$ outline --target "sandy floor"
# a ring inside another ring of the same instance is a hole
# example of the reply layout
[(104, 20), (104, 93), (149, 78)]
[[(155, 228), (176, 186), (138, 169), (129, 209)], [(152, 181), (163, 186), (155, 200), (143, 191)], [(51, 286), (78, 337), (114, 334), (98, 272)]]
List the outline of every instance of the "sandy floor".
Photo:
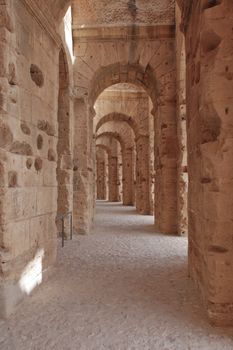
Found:
[(133, 208), (125, 208), (117, 204), (110, 204), (98, 202), (95, 232), (92, 236), (80, 236), (71, 242), (67, 242), (63, 250), (59, 249), (59, 259), (52, 278), (40, 287), (18, 308), (17, 313), (6, 322), (0, 321), (0, 350), (7, 350), (46, 350), (54, 349), (91, 350), (156, 350), (181, 349), (216, 350), (233, 349), (233, 330), (216, 329), (209, 326), (200, 303), (187, 276), (186, 256), (187, 242), (185, 238), (163, 236), (153, 232), (153, 217), (135, 215)]

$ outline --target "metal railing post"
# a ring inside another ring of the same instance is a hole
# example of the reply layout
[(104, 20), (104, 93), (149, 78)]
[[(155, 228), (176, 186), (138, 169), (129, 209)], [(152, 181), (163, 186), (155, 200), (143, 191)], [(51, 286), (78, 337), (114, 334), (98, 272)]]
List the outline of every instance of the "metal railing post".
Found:
[(62, 247), (64, 247), (65, 235), (64, 219), (64, 217), (62, 217), (62, 218)]
[(73, 236), (73, 216), (71, 212), (70, 214), (70, 240), (72, 240)]
[(72, 212), (68, 212), (62, 215), (58, 216), (57, 215), (56, 221), (57, 221), (61, 220), (62, 222), (62, 233), (61, 231), (62, 237), (62, 247), (64, 247), (65, 243), (65, 218), (69, 216), (70, 216), (70, 240), (74, 239), (73, 238), (73, 214)]

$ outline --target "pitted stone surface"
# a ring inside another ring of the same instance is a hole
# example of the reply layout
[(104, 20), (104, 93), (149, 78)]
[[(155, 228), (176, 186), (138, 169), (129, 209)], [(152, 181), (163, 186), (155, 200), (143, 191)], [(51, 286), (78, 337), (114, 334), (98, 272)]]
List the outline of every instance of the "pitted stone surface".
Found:
[(98, 202), (96, 222), (93, 236), (77, 236), (73, 242), (66, 242), (65, 248), (59, 250), (58, 261), (52, 278), (44, 284), (18, 308), (17, 314), (0, 323), (0, 350), (64, 349), (77, 350), (150, 350), (154, 349), (185, 350), (210, 350), (231, 350), (233, 346), (232, 330), (214, 329), (208, 323), (199, 300), (196, 296), (187, 275), (187, 242), (186, 238), (164, 236), (154, 232), (153, 219), (147, 216), (138, 216), (133, 208), (127, 208), (117, 204)]
[(107, 25), (111, 24), (119, 25), (132, 23), (132, 19), (138, 24), (149, 24), (153, 25), (158, 24), (173, 24), (175, 19), (174, 16), (174, 0), (165, 0), (161, 1), (155, 0), (150, 1), (140, 0), (135, 1), (123, 0), (118, 1), (112, 0), (77, 0), (74, 5), (75, 13), (75, 25), (81, 26), (84, 25)]

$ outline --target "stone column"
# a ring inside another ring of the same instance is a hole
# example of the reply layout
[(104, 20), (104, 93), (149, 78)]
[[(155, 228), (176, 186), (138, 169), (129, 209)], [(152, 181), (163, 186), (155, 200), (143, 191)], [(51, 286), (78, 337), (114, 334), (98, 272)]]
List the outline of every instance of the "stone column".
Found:
[[(154, 195), (155, 180), (154, 182), (155, 174), (155, 166), (154, 162), (155, 158), (154, 151), (155, 147), (154, 146), (155, 139), (154, 124), (154, 117), (152, 113), (150, 111), (149, 118), (149, 130), (150, 150), (150, 154), (149, 152), (150, 158), (150, 179), (149, 177), (150, 185), (150, 214), (153, 215), (154, 215), (154, 200), (155, 194)], [(149, 100), (149, 110), (152, 111), (153, 109), (153, 105), (151, 100)]]
[(123, 150), (123, 205), (129, 206), (134, 205), (134, 177), (133, 173), (134, 169), (133, 164), (133, 150), (134, 149), (131, 148)]
[(155, 182), (155, 215), (156, 229), (165, 234), (177, 234), (177, 157), (178, 153), (177, 140), (176, 117), (176, 107), (175, 103), (165, 101), (159, 105), (156, 113), (155, 122), (155, 171), (156, 175)]
[(100, 200), (105, 200), (106, 198), (106, 182), (105, 173), (106, 175), (105, 167), (106, 165), (104, 160), (97, 157), (97, 199)]
[(137, 154), (136, 163), (136, 208), (139, 213), (145, 215), (150, 215), (150, 177), (150, 173), (149, 146), (149, 135), (140, 135), (136, 141), (136, 150)]
[(122, 153), (120, 144), (119, 143), (117, 148), (118, 166), (118, 185), (119, 201), (122, 201), (123, 197), (123, 164)]
[(109, 170), (109, 201), (112, 202), (118, 202), (119, 200), (119, 196), (118, 177), (118, 161), (117, 157), (114, 157), (110, 155), (109, 158), (108, 162)]
[(74, 144), (74, 150), (73, 154), (74, 158), (74, 197), (73, 201), (74, 223), (74, 227), (78, 234), (85, 234), (90, 232), (93, 216), (93, 203), (94, 193), (93, 195), (94, 188), (93, 183), (94, 183), (93, 160), (93, 142), (91, 124), (91, 118), (89, 108), (85, 99), (80, 98), (75, 100), (75, 107)]
[(204, 301), (210, 319), (213, 324), (221, 326), (233, 325), (233, 246), (232, 242), (233, 224), (233, 136), (233, 124), (232, 120), (233, 102), (233, 56), (232, 33), (233, 3), (229, 1), (206, 2), (198, 0), (190, 8), (186, 7), (183, 15), (186, 38), (187, 88), (187, 122), (188, 144), (189, 196), (188, 202), (189, 226), (189, 272), (199, 289)]
[[(59, 216), (73, 210), (73, 170), (72, 147), (72, 133), (73, 105), (72, 100), (70, 97), (70, 93), (68, 88), (62, 89), (60, 88), (59, 92), (58, 105), (58, 133), (57, 156), (57, 168), (56, 170), (58, 186), (57, 209), (57, 215)], [(66, 220), (65, 225), (65, 231), (67, 235), (70, 231), (70, 224), (69, 220)], [(57, 220), (57, 226), (59, 234), (61, 235), (62, 229), (62, 222)], [(55, 156), (51, 149), (48, 155), (49, 160), (53, 160)]]
[(187, 153), (187, 134), (186, 129), (187, 125), (186, 120), (186, 73), (185, 50), (185, 39), (183, 34), (180, 29), (181, 16), (179, 7), (176, 4), (176, 20), (177, 24), (176, 29), (176, 51), (177, 73), (177, 130), (179, 153), (177, 171), (177, 201), (178, 229), (178, 233), (180, 236), (187, 235), (188, 231), (188, 216), (187, 207), (188, 185)]

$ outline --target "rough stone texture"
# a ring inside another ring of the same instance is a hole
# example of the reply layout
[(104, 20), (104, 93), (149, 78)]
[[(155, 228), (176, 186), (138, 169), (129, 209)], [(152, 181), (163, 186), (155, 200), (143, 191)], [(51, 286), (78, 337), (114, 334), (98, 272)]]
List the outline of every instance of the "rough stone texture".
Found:
[[(176, 130), (176, 93), (175, 34), (173, 26), (155, 26), (150, 30), (144, 27), (139, 27), (135, 32), (132, 26), (121, 27), (108, 27), (107, 31), (102, 28), (84, 28), (85, 30), (74, 29), (73, 33), (74, 43), (74, 51), (77, 58), (74, 67), (75, 91), (77, 98), (87, 98), (89, 106), (93, 107), (103, 91), (113, 85), (125, 83), (143, 87), (152, 100), (153, 106), (153, 114), (155, 121), (155, 127), (156, 157), (155, 161), (156, 175), (158, 179), (155, 194), (156, 199), (155, 204), (157, 213), (156, 224), (163, 233), (177, 233), (177, 168), (178, 150)], [(163, 125), (168, 125), (165, 130)]]
[[(69, 86), (69, 82), (70, 78), (68, 74), (69, 71), (68, 66), (68, 62), (64, 50), (61, 50), (59, 54), (59, 83), (58, 106), (58, 115), (57, 119), (58, 123), (58, 133), (57, 154), (58, 156), (56, 174), (57, 172), (58, 192), (58, 197), (57, 202), (58, 206), (57, 211), (58, 216), (73, 210), (73, 170), (72, 147), (73, 144), (72, 139), (72, 132), (73, 120), (72, 116), (73, 112), (73, 106), (70, 95)], [(48, 149), (48, 161), (56, 161), (56, 155), (54, 149)], [(47, 124), (44, 130), (48, 132), (52, 130)]]
[(73, 193), (74, 194), (73, 198), (74, 204), (73, 208), (74, 216), (74, 226), (76, 231), (81, 234), (87, 234), (90, 232), (94, 215), (94, 199), (95, 191), (93, 185), (95, 183), (93, 145), (93, 113), (90, 109), (86, 100), (87, 99), (75, 99), (74, 108), (75, 119), (74, 128), (74, 147), (73, 151), (74, 157), (74, 165), (77, 166), (77, 171), (74, 172)]
[(188, 134), (188, 168), (190, 177), (188, 206), (189, 220), (189, 270), (192, 278), (198, 286), (204, 299), (211, 322), (217, 325), (233, 325), (233, 288), (232, 219), (233, 198), (232, 193), (232, 155), (233, 149), (232, 144), (233, 72), (232, 30), (233, 8), (233, 2), (225, 0), (212, 2), (202, 1), (193, 2), (188, 13), (184, 11), (183, 16), (186, 39), (187, 83), (187, 112)]
[[(0, 257), (0, 316), (7, 316), (12, 312), (23, 296), (29, 294), (34, 287), (41, 283), (43, 272), (55, 262), (57, 248), (55, 219), (57, 212), (57, 196), (56, 163), (48, 161), (48, 148), (56, 149), (57, 139), (57, 100), (59, 84), (58, 77), (59, 68), (58, 64), (59, 46), (56, 40), (58, 34), (50, 30), (51, 18), (46, 28), (44, 14), (40, 11), (32, 12), (36, 5), (33, 1), (5, 0), (0, 2), (0, 145), (1, 173), (0, 180), (1, 184), (0, 195), (0, 240), (1, 244)], [(47, 129), (39, 128), (42, 119)]]
[(96, 153), (96, 159), (97, 157), (96, 164), (97, 170), (96, 170), (97, 190), (96, 198), (99, 200), (104, 200), (107, 198), (106, 187), (106, 167), (105, 156), (105, 152), (103, 149), (99, 149)]
[(138, 25), (172, 24), (174, 24), (174, 0), (165, 0), (161, 1), (155, 0), (148, 1), (142, 0), (133, 1), (125, 0), (118, 0), (117, 2), (113, 0), (77, 0), (74, 4), (74, 14), (75, 18), (74, 25), (78, 27), (86, 26), (123, 25), (131, 24), (132, 22)]
[(187, 129), (186, 116), (186, 65), (185, 42), (184, 34), (180, 30), (181, 17), (181, 13), (179, 8), (177, 4), (176, 9), (176, 20), (177, 24), (176, 35), (176, 51), (177, 73), (177, 132), (179, 148), (179, 156), (177, 170), (177, 177), (178, 175), (177, 184), (177, 204), (178, 226), (178, 234), (182, 236), (188, 234), (188, 214), (187, 210), (188, 188), (188, 180), (187, 157), (187, 134), (186, 127)]
[[(0, 5), (0, 316), (5, 316), (12, 312), (20, 300), (42, 281), (43, 273), (56, 261), (56, 233), (61, 229), (56, 223), (57, 215), (73, 209), (74, 233), (90, 233), (95, 211), (96, 149), (103, 148), (106, 162), (104, 175), (108, 178), (107, 195), (110, 200), (122, 200), (125, 205), (136, 204), (138, 212), (150, 214), (154, 205), (155, 223), (160, 233), (183, 235), (189, 227), (189, 273), (201, 291), (210, 320), (217, 325), (231, 325), (233, 321), (232, 238), (232, 107), (233, 75), (232, 30), (233, 6), (231, 0), (217, 0), (177, 1), (182, 13), (175, 13), (175, 3), (171, 0), (130, 0), (112, 1), (76, 0), (73, 4), (74, 16), (70, 8), (63, 19), (71, 0), (1, 0)], [(186, 39), (186, 85), (183, 38), (181, 28)], [(188, 167), (186, 161), (186, 103), (187, 111)], [(189, 174), (188, 217), (186, 210), (188, 173)], [(187, 99), (185, 95), (185, 84), (187, 89)]]
[(232, 330), (217, 329), (210, 326), (199, 300), (187, 275), (187, 238), (167, 236), (154, 232), (153, 219), (149, 216), (138, 216), (133, 208), (103, 202), (98, 204), (94, 234), (89, 236), (77, 236), (73, 242), (67, 241), (64, 249), (59, 248), (57, 264), (52, 278), (41, 286), (18, 310), (17, 314), (0, 323), (0, 346), (2, 350), (62, 349), (99, 350), (150, 350), (154, 349), (185, 350), (189, 349), (196, 350), (231, 350), (233, 346)]

